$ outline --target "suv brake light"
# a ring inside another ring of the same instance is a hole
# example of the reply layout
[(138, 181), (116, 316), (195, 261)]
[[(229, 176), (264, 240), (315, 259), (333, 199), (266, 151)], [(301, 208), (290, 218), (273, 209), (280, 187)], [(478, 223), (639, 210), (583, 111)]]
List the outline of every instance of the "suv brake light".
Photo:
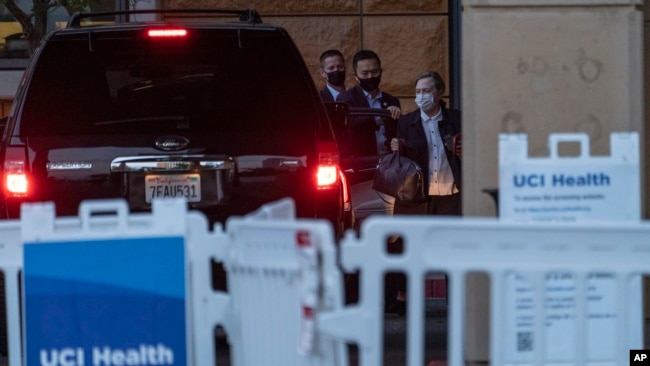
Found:
[(27, 183), (27, 179), (25, 174), (6, 174), (6, 189), (11, 195), (16, 196), (21, 196), (26, 195), (27, 191), (28, 184)]
[(28, 179), (25, 168), (26, 160), (24, 150), (22, 147), (13, 147), (7, 149), (3, 168), (3, 188), (7, 196), (19, 197), (26, 196), (29, 188)]
[(318, 157), (319, 161), (317, 175), (317, 185), (318, 189), (329, 189), (338, 187), (340, 181), (339, 172), (339, 154), (335, 144), (331, 142), (329, 143), (320, 143)]
[(149, 29), (146, 34), (151, 38), (181, 38), (186, 37), (188, 33), (187, 29), (181, 28), (160, 28), (156, 29)]

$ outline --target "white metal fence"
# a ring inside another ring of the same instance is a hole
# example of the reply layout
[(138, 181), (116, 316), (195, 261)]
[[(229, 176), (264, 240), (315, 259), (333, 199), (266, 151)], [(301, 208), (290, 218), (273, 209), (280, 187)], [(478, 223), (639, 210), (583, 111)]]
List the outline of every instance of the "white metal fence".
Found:
[[(226, 330), (231, 347), (231, 360), (234, 365), (346, 365), (349, 360), (345, 343), (358, 344), (360, 365), (381, 365), (383, 352), (383, 279), (386, 272), (405, 272), (408, 278), (407, 365), (424, 365), (425, 280), (432, 272), (448, 274), (449, 284), (447, 351), (448, 365), (463, 365), (464, 340), (469, 328), (465, 321), (467, 275), (477, 272), (488, 276), (490, 285), (490, 363), (495, 364), (575, 364), (628, 365), (629, 350), (643, 348), (640, 275), (650, 273), (650, 227), (647, 223), (623, 224), (510, 224), (491, 219), (411, 217), (377, 217), (366, 220), (358, 237), (351, 232), (336, 246), (330, 225), (320, 220), (296, 219), (292, 201), (282, 200), (243, 217), (229, 219), (224, 228), (210, 228), (200, 213), (186, 211), (183, 201), (157, 201), (151, 214), (129, 214), (125, 202), (117, 201), (84, 202), (79, 217), (55, 218), (51, 204), (24, 205), (22, 220), (0, 222), (0, 265), (5, 275), (10, 365), (22, 365), (18, 275), (22, 267), (23, 243), (182, 236), (186, 253), (188, 286), (187, 307), (187, 358), (175, 364), (215, 365), (214, 329), (219, 324)], [(343, 306), (342, 274), (337, 262), (347, 271), (361, 270), (359, 304)], [(211, 282), (211, 260), (222, 262), (228, 274), (228, 293), (213, 290)], [(388, 255), (385, 250), (387, 239), (396, 235), (402, 238), (406, 247), (401, 255)]]

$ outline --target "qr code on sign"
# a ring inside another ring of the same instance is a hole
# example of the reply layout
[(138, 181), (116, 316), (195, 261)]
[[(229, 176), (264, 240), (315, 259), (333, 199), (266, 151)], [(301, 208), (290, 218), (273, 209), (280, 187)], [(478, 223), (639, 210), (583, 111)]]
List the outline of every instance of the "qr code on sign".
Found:
[(533, 351), (533, 333), (531, 332), (518, 332), (517, 335), (517, 350), (521, 352), (529, 351)]

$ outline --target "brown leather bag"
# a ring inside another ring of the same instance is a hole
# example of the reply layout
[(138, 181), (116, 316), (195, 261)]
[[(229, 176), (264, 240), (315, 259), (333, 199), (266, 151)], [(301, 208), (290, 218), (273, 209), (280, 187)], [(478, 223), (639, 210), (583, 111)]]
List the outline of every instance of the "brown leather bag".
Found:
[(424, 192), (424, 178), (422, 170), (417, 163), (409, 158), (400, 155), (398, 151), (382, 156), (379, 161), (375, 175), (373, 185), (373, 189), (377, 191), (391, 196), (404, 203), (419, 203), (424, 202), (428, 199)]

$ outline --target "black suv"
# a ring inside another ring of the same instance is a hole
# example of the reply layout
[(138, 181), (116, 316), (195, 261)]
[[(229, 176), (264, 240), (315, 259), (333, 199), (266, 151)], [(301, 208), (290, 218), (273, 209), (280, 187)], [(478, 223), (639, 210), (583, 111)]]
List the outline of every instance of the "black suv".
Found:
[[(185, 197), (190, 207), (204, 212), (212, 222), (223, 222), (228, 216), (245, 214), (270, 201), (289, 196), (295, 199), (298, 216), (328, 218), (341, 230), (344, 211), (344, 184), (338, 168), (338, 152), (327, 114), (304, 62), (288, 33), (280, 27), (262, 24), (256, 11), (190, 11), (154, 11), (175, 18), (173, 22), (120, 23), (90, 26), (82, 25), (81, 19), (123, 13), (75, 14), (67, 28), (49, 33), (35, 53), (16, 96), (0, 145), (3, 181), (0, 216), (18, 218), (20, 203), (28, 201), (54, 201), (58, 215), (76, 215), (79, 203), (84, 199), (125, 198), (134, 212), (148, 210), (155, 197)], [(238, 22), (189, 22), (194, 13), (241, 16)]]
[[(149, 210), (153, 198), (184, 196), (190, 208), (203, 211), (212, 223), (225, 221), (229, 216), (249, 213), (263, 204), (285, 197), (295, 199), (297, 216), (329, 219), (339, 235), (345, 228), (349, 198), (344, 176), (339, 168), (339, 155), (332, 126), (306, 65), (288, 33), (281, 27), (263, 24), (255, 10), (152, 11), (168, 21), (83, 24), (84, 19), (131, 16), (144, 11), (94, 14), (74, 14), (66, 28), (49, 33), (35, 52), (17, 93), (9, 116), (2, 121), (4, 131), (0, 145), (0, 167), (2, 176), (0, 218), (18, 218), (22, 202), (49, 201), (55, 202), (57, 215), (76, 215), (80, 201), (87, 199), (124, 198), (133, 212)], [(207, 16), (219, 16), (221, 21), (206, 20)], [(240, 19), (223, 19), (234, 15)]]

